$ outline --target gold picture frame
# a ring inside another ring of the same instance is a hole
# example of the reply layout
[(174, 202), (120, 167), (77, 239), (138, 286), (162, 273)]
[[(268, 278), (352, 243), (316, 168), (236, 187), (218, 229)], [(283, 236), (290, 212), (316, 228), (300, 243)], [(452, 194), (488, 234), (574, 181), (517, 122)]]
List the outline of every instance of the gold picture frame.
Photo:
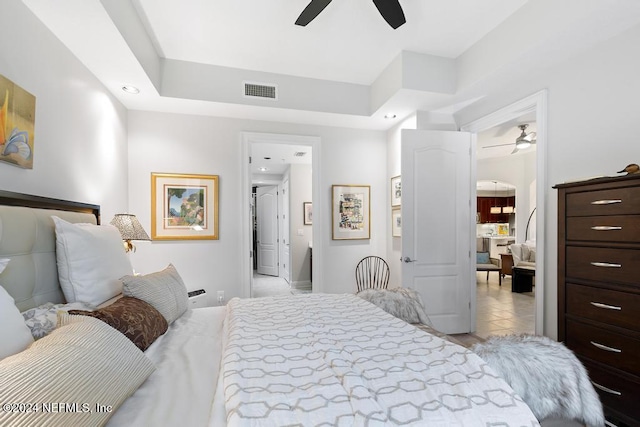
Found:
[(332, 240), (370, 239), (370, 185), (332, 185)]
[(151, 224), (152, 240), (219, 240), (218, 226), (219, 206), (219, 175), (159, 173), (151, 173)]

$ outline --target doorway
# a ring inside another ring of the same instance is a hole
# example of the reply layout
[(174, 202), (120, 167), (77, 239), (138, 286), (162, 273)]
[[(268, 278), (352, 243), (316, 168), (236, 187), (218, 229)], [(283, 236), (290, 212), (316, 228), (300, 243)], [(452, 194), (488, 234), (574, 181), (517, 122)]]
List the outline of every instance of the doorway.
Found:
[[(534, 303), (535, 329), (535, 334), (543, 334), (544, 314), (544, 254), (545, 250), (544, 231), (545, 218), (543, 214), (537, 215), (534, 224), (535, 230), (529, 229), (531, 225), (529, 220), (531, 210), (545, 213), (545, 202), (544, 197), (546, 185), (545, 165), (546, 141), (546, 116), (547, 94), (544, 90), (499, 110), (487, 116), (463, 126), (462, 130), (476, 134), (476, 145), (478, 145), (479, 134), (493, 128), (507, 124), (513, 124), (517, 121), (535, 121), (536, 130), (535, 159), (532, 165), (534, 176), (526, 209), (519, 209), (516, 205), (516, 241), (521, 242), (528, 240), (534, 240), (536, 249), (535, 276), (535, 299)], [(478, 307), (476, 299), (476, 304), (472, 304), (473, 309), (472, 318), (476, 320)], [(477, 322), (473, 321), (473, 330), (477, 330)], [(506, 150), (513, 150), (512, 146), (506, 145)], [(507, 144), (512, 144), (508, 139)], [(526, 189), (530, 188), (527, 183)]]
[[(316, 224), (304, 223), (303, 204), (313, 204), (317, 198), (319, 159), (318, 150), (319, 138), (290, 135), (243, 133), (243, 173), (243, 186), (247, 197), (243, 198), (243, 213), (249, 212), (242, 240), (243, 254), (249, 252), (249, 258), (243, 257), (243, 292), (246, 297), (254, 297), (311, 291), (312, 271), (310, 264), (312, 241), (317, 229)], [(321, 264), (321, 256), (316, 253), (313, 260), (316, 271)], [(320, 275), (313, 271), (314, 278)]]

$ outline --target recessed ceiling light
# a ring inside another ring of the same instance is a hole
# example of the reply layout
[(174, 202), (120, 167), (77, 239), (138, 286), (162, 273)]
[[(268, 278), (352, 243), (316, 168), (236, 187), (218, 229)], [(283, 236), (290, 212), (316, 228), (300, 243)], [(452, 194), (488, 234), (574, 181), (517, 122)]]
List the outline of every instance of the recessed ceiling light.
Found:
[(387, 114), (383, 117), (386, 119), (393, 119), (397, 117), (397, 115), (395, 114)]
[(260, 167), (259, 170), (263, 172), (268, 171), (268, 168), (264, 167)]
[(138, 94), (140, 91), (137, 87), (129, 85), (126, 85), (122, 87), (122, 90), (128, 93), (134, 94)]

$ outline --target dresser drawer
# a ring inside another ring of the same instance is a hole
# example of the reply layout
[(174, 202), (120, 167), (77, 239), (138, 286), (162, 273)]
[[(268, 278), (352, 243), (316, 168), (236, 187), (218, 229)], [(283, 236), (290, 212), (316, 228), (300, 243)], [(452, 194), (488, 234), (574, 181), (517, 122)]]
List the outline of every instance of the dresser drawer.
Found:
[(619, 414), (624, 414), (626, 422), (632, 422), (637, 426), (640, 419), (640, 406), (638, 403), (640, 396), (640, 384), (629, 378), (611, 373), (597, 364), (580, 358), (588, 372), (590, 379), (599, 395), (601, 402), (607, 407), (615, 411)]
[(568, 193), (566, 197), (566, 216), (573, 216), (621, 215), (640, 214), (640, 187), (615, 188), (614, 189), (585, 192)]
[(620, 283), (640, 286), (640, 250), (628, 249), (616, 249), (593, 247), (586, 247), (566, 246), (566, 274), (567, 278), (576, 278), (601, 281), (607, 283)]
[(579, 317), (585, 318), (620, 327), (633, 330), (640, 331), (640, 294), (634, 294), (568, 283), (566, 286), (566, 310), (568, 314)]
[(573, 217), (567, 218), (566, 231), (566, 236), (567, 240), (574, 240), (604, 242), (630, 242), (635, 243), (640, 242), (640, 216), (631, 215), (625, 216), (601, 216)]
[(570, 320), (567, 320), (567, 332), (566, 345), (577, 354), (582, 356), (628, 372), (636, 375), (640, 375), (640, 358), (637, 357), (640, 352), (640, 340), (639, 340), (601, 328)]

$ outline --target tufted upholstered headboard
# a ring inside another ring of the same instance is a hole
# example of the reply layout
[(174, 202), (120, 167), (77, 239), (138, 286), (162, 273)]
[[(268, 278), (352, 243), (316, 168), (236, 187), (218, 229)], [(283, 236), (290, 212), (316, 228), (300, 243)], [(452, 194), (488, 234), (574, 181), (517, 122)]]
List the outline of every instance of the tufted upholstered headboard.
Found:
[(11, 260), (0, 276), (0, 286), (4, 287), (13, 298), (19, 310), (23, 311), (47, 302), (61, 303), (65, 301), (59, 284), (56, 261), (56, 243), (54, 223), (50, 216), (55, 215), (69, 222), (100, 224), (100, 206), (3, 191), (0, 191), (0, 258), (10, 258)]

